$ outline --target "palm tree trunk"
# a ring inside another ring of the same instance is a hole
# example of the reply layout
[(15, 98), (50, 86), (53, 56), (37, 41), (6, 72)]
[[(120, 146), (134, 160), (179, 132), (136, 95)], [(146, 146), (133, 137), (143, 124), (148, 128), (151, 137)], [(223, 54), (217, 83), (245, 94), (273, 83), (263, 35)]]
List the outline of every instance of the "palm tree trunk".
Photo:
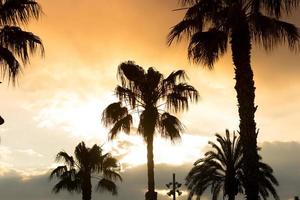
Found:
[(254, 104), (255, 98), (255, 90), (253, 76), (253, 72), (251, 68), (250, 60), (251, 56), (251, 41), (248, 24), (247, 25), (245, 17), (241, 15), (243, 17), (235, 17), (240, 20), (233, 26), (235, 27), (232, 31), (231, 41), (232, 53), (233, 60), (235, 67), (235, 75), (236, 83), (235, 87), (237, 94), (238, 104), (239, 108), (240, 126), (239, 124), (241, 141), (243, 148), (243, 168), (245, 175), (245, 188), (246, 196), (248, 200), (258, 200), (258, 161), (259, 159), (257, 151), (257, 137), (255, 117), (256, 108)]
[(92, 189), (91, 180), (91, 176), (88, 172), (87, 174), (85, 174), (84, 173), (81, 187), (82, 191), (82, 200), (91, 200)]
[(153, 135), (152, 135), (148, 137), (147, 138), (147, 164), (148, 182), (148, 191), (147, 191), (145, 196), (146, 200), (157, 200), (157, 194), (155, 191), (154, 171), (154, 164), (153, 147)]

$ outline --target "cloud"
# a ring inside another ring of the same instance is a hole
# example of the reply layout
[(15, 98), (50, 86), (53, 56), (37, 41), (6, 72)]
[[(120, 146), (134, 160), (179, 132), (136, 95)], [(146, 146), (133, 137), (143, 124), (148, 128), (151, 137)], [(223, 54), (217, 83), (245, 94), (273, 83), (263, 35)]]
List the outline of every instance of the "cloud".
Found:
[(263, 158), (264, 162), (270, 164), (274, 171), (275, 175), (278, 179), (280, 185), (278, 191), (282, 200), (292, 198), (297, 195), (300, 196), (300, 190), (299, 192), (300, 184), (300, 166), (299, 168), (300, 160), (299, 156), (300, 152), (300, 142), (266, 142), (262, 144), (262, 149), (261, 154)]
[[(272, 166), (280, 183), (280, 187), (278, 187), (278, 192), (282, 200), (286, 200), (291, 198), (296, 195), (299, 195), (300, 181), (299, 163), (300, 163), (299, 157), (300, 151), (300, 143), (292, 142), (282, 143), (284, 142), (276, 142), (272, 143), (263, 143), (261, 155), (263, 156), (264, 161)], [(64, 192), (57, 195), (51, 193), (51, 189), (55, 183), (54, 180), (49, 183), (48, 174), (33, 176), (24, 180), (18, 172), (11, 171), (4, 176), (0, 176), (0, 188), (1, 198), (11, 200), (17, 200), (21, 198), (24, 200), (38, 200), (42, 199), (47, 200), (80, 200), (81, 198), (80, 194), (71, 194)], [(104, 199), (111, 200), (120, 199), (124, 200), (135, 199), (144, 199), (147, 183), (147, 176), (146, 165), (139, 166), (133, 167), (121, 172), (125, 182), (119, 184), (119, 195), (115, 197), (110, 196), (108, 193), (98, 194), (100, 193), (94, 193), (94, 199)], [(159, 194), (159, 200), (169, 200), (168, 196), (164, 193), (168, 192), (165, 184), (172, 181), (172, 173), (176, 173), (176, 180), (181, 183), (184, 183), (184, 178), (192, 166), (192, 163), (187, 163), (183, 165), (177, 165), (159, 164), (155, 166), (156, 187)], [(184, 195), (177, 199), (182, 200), (187, 197)], [(184, 186), (182, 186), (182, 189), (186, 195), (186, 190)], [(204, 199), (209, 199), (209, 195), (204, 197)]]

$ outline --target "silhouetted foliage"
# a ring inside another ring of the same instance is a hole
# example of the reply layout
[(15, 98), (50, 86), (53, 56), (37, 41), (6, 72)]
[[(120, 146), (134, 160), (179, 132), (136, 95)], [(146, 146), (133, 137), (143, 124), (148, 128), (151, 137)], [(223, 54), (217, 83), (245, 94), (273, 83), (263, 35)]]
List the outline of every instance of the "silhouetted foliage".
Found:
[(228, 44), (230, 44), (232, 53), (232, 57), (235, 68), (236, 89), (239, 109), (241, 142), (245, 148), (243, 148), (245, 161), (244, 170), (246, 178), (245, 183), (247, 199), (258, 200), (258, 169), (259, 157), (257, 151), (257, 136), (256, 123), (254, 119), (257, 107), (255, 105), (255, 90), (253, 78), (253, 72), (251, 68), (251, 50), (253, 42), (263, 47), (268, 51), (280, 44), (287, 44), (291, 50), (299, 50), (300, 33), (298, 28), (294, 25), (280, 20), (283, 14), (290, 14), (299, 4), (300, 0), (256, 0), (252, 1), (248, 0), (241, 1), (211, 0), (181, 0), (182, 6), (186, 7), (186, 12), (183, 20), (173, 27), (168, 37), (168, 43), (170, 44), (175, 40), (180, 41), (184, 35), (189, 39), (188, 53), (188, 57), (196, 63), (200, 63), (212, 69), (216, 61), (227, 52)]
[(24, 66), (29, 62), (29, 56), (39, 50), (43, 56), (44, 52), (44, 48), (40, 38), (32, 33), (23, 30), (18, 26), (21, 25), (28, 24), (31, 18), (38, 19), (42, 12), (40, 5), (34, 0), (1, 0), (0, 3), (0, 67), (3, 78), (7, 75), (9, 80), (12, 80), (13, 84), (14, 84), (17, 77), (21, 70), (21, 65), (20, 60)]
[[(213, 142), (209, 142), (212, 148), (212, 149), (206, 152), (204, 158), (197, 160), (194, 164), (194, 166), (189, 173), (186, 179), (186, 184), (189, 191), (188, 199), (192, 199), (194, 195), (200, 198), (209, 187), (211, 190), (213, 200), (217, 200), (221, 192), (223, 192), (223, 197), (227, 197), (228, 200), (234, 200), (236, 195), (239, 193), (243, 193), (245, 176), (243, 172), (242, 151), (242, 146), (239, 138), (233, 133), (232, 139), (230, 138), (230, 134), (228, 130), (226, 130), (226, 137), (216, 134), (218, 144)], [(272, 168), (267, 164), (262, 162), (260, 157), (259, 166), (258, 182), (259, 190), (259, 198), (265, 200), (269, 197), (270, 193), (276, 200), (280, 200), (275, 188), (278, 184), (278, 182), (274, 176)]]
[(5, 121), (4, 120), (0, 115), (0, 125), (4, 124)]
[(95, 144), (92, 148), (87, 148), (83, 141), (76, 146), (74, 154), (75, 158), (63, 151), (59, 152), (56, 157), (56, 162), (63, 162), (64, 165), (59, 166), (51, 172), (50, 179), (57, 178), (59, 179), (58, 183), (53, 187), (53, 192), (57, 193), (62, 190), (66, 190), (70, 192), (75, 192), (82, 193), (82, 200), (91, 200), (92, 188), (91, 179), (97, 179), (98, 183), (96, 189), (99, 191), (108, 191), (114, 195), (118, 194), (117, 193), (117, 187), (115, 183), (118, 180), (123, 181), (119, 173), (120, 168), (117, 162), (117, 160), (108, 153), (104, 154), (102, 148)]
[(166, 79), (162, 74), (151, 67), (146, 71), (141, 67), (130, 61), (121, 63), (118, 70), (118, 74), (121, 84), (116, 87), (115, 92), (120, 102), (110, 104), (103, 112), (102, 121), (105, 126), (111, 128), (109, 133), (112, 140), (120, 132), (130, 133), (133, 120), (132, 114), (138, 115), (139, 119), (137, 132), (144, 138), (147, 145), (148, 189), (146, 195), (146, 199), (153, 200), (157, 198), (155, 190), (154, 173), (153, 148), (153, 141), (155, 133), (159, 133), (163, 137), (171, 139), (173, 141), (180, 138), (180, 135), (184, 128), (178, 118), (166, 111), (180, 112), (188, 109), (189, 102), (198, 101), (198, 93), (196, 89), (185, 82), (186, 75), (183, 70), (173, 71)]

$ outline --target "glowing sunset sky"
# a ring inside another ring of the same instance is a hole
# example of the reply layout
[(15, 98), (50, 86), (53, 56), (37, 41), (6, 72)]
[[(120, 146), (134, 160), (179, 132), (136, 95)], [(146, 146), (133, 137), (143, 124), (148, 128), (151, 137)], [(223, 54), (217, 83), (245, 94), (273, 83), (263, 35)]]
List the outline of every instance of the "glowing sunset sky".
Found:
[[(175, 69), (185, 69), (190, 78), (189, 82), (199, 90), (201, 98), (198, 104), (191, 106), (190, 111), (179, 115), (187, 128), (181, 142), (174, 144), (156, 137), (155, 148), (155, 155), (158, 189), (163, 194), (164, 184), (171, 180), (172, 171), (177, 173), (182, 182), (192, 163), (202, 155), (208, 140), (212, 140), (215, 133), (224, 133), (225, 129), (237, 130), (238, 124), (237, 102), (234, 87), (233, 70), (230, 52), (218, 62), (213, 71), (191, 64), (187, 59), (185, 42), (167, 47), (166, 37), (171, 27), (181, 19), (183, 12), (173, 12), (172, 10), (178, 7), (176, 0), (62, 0), (39, 0), (45, 14), (40, 21), (32, 23), (28, 29), (41, 37), (45, 46), (46, 54), (45, 58), (34, 57), (30, 66), (26, 67), (23, 74), (18, 80), (18, 87), (8, 86), (7, 81), (0, 85), (1, 102), (0, 107), (1, 115), (7, 122), (0, 127), (1, 142), (0, 149), (0, 192), (5, 200), (15, 200), (21, 197), (26, 200), (71, 199), (80, 199), (80, 195), (71, 196), (66, 193), (56, 196), (50, 194), (52, 183), (47, 182), (46, 174), (54, 165), (54, 158), (57, 152), (63, 149), (71, 153), (76, 145), (83, 140), (89, 145), (96, 143), (105, 144), (105, 148), (119, 157), (124, 167), (124, 177), (126, 184), (120, 186), (122, 196), (115, 199), (142, 199), (146, 184), (145, 173), (146, 151), (142, 138), (123, 135), (116, 141), (107, 142), (107, 130), (103, 128), (100, 122), (102, 110), (110, 103), (114, 101), (113, 90), (118, 82), (116, 78), (117, 67), (122, 61), (132, 60), (146, 68), (153, 66), (166, 75)], [(258, 111), (255, 117), (260, 130), (259, 141), (263, 149), (262, 154), (266, 162), (273, 166), (281, 184), (279, 191), (282, 199), (288, 199), (300, 192), (300, 157), (292, 157), (300, 154), (300, 55), (288, 51), (286, 47), (281, 47), (270, 53), (266, 53), (261, 49), (254, 47), (252, 60), (255, 76)], [(288, 19), (300, 28), (300, 10)], [(11, 192), (10, 187), (19, 188), (16, 192)], [(39, 193), (29, 192), (38, 187)], [(161, 200), (168, 198), (162, 195)], [(111, 198), (106, 195), (104, 199)]]

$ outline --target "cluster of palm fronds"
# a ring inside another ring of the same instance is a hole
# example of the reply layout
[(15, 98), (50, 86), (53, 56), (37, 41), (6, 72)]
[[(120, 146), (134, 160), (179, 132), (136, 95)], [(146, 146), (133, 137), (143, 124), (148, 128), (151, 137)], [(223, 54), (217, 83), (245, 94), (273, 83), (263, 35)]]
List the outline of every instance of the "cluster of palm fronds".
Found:
[[(229, 130), (226, 130), (226, 137), (216, 134), (216, 139), (218, 143), (210, 142), (212, 149), (205, 153), (205, 156), (194, 163), (194, 166), (189, 173), (186, 179), (186, 183), (187, 187), (190, 192), (188, 198), (191, 199), (195, 196), (199, 197), (203, 195), (205, 191), (209, 188), (211, 189), (212, 197), (213, 200), (217, 200), (221, 192), (222, 194), (230, 200), (234, 200), (236, 195), (239, 193), (244, 193), (245, 183), (245, 176), (242, 165), (244, 164), (243, 160), (242, 147), (239, 136), (238, 138), (234, 132), (231, 140)], [(258, 179), (259, 191), (260, 198), (266, 200), (271, 194), (276, 200), (280, 200), (275, 188), (278, 184), (278, 182), (274, 176), (272, 168), (260, 159)]]
[(39, 49), (42, 55), (44, 52), (44, 48), (40, 38), (32, 33), (23, 30), (18, 26), (22, 25), (27, 24), (31, 18), (38, 19), (42, 13), (42, 10), (39, 4), (34, 0), (1, 0), (0, 3), (0, 68), (2, 76), (4, 77), (8, 74), (8, 79), (15, 83), (16, 78), (21, 70), (21, 63), (25, 65), (29, 62), (29, 56), (34, 53)]

